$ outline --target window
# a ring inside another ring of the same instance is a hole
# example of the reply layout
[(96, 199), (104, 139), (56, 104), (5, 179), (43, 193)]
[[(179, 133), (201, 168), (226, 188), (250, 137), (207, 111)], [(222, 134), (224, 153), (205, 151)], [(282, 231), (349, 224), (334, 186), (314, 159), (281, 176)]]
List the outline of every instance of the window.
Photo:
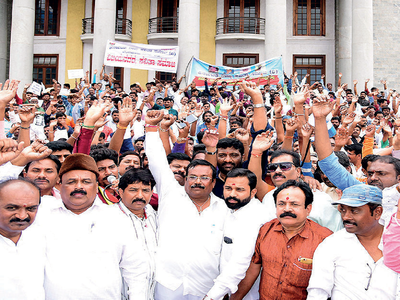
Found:
[(57, 80), (58, 76), (58, 55), (34, 55), (33, 64), (33, 80), (39, 83), (42, 82), (46, 87), (50, 87), (53, 85), (52, 78)]
[(127, 30), (126, 14), (127, 8), (127, 4), (126, 0), (117, 0), (116, 3), (116, 33), (119, 34), (126, 34)]
[(325, 56), (321, 55), (322, 56), (299, 56), (295, 55), (293, 59), (293, 68), (298, 74), (298, 80), (301, 81), (307, 73), (311, 75), (307, 79), (307, 83), (311, 84), (316, 81), (320, 81), (322, 74), (325, 74)]
[(259, 33), (260, 26), (259, 17), (259, 0), (225, 0), (225, 16), (224, 33)]
[(60, 0), (36, 0), (35, 11), (35, 35), (59, 35), (59, 27), (60, 9), (61, 7)]
[(179, 5), (179, 0), (158, 0), (158, 13), (157, 16), (159, 17), (153, 20), (157, 23), (151, 25), (156, 27), (152, 30), (153, 32), (155, 28), (157, 33), (178, 33), (178, 27)]
[(124, 71), (124, 68), (120, 67), (114, 67), (114, 72), (113, 76), (116, 80), (115, 79), (115, 83), (119, 83), (122, 88), (123, 88)]
[(253, 65), (259, 62), (259, 54), (247, 54), (240, 53), (236, 54), (224, 54), (223, 57), (223, 64), (224, 66), (237, 68), (244, 67), (251, 65)]
[(165, 82), (172, 82), (172, 79), (177, 76), (176, 75), (175, 73), (159, 72), (157, 70), (156, 75), (156, 79), (164, 83)]
[(294, 0), (294, 35), (301, 36), (325, 36), (325, 0)]

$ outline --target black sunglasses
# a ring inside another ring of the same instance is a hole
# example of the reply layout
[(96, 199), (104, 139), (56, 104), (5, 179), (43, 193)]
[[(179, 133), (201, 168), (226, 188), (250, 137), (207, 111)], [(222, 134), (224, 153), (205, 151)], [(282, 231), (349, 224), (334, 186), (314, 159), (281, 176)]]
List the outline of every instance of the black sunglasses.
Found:
[(278, 167), (282, 170), (280, 171), (287, 171), (291, 169), (294, 164), (291, 162), (284, 162), (280, 163), (272, 163), (268, 165), (267, 170), (269, 172), (274, 172), (276, 171)]

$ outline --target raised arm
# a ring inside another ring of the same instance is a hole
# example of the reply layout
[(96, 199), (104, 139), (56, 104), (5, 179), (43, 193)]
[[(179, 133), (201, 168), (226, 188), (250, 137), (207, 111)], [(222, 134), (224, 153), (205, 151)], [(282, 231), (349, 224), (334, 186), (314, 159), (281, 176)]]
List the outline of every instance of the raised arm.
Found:
[(30, 105), (19, 108), (18, 113), (21, 120), (21, 124), (19, 133), (18, 137), (18, 141), (20, 142), (24, 142), (24, 147), (28, 147), (30, 144), (30, 126), (33, 122), (35, 117), (36, 109), (34, 106)]
[(254, 173), (257, 177), (257, 192), (256, 197), (261, 201), (268, 192), (269, 188), (267, 183), (263, 181), (262, 174), (262, 156), (263, 152), (268, 150), (274, 142), (273, 133), (272, 131), (269, 131), (258, 134), (253, 143), (251, 157), (250, 157), (248, 169)]
[(135, 117), (137, 112), (135, 108), (134, 110), (132, 104), (132, 99), (129, 97), (125, 97), (122, 103), (118, 102), (119, 117), (119, 121), (117, 125), (117, 128), (110, 142), (109, 148), (114, 150), (119, 153), (123, 143), (124, 137), (126, 130), (130, 123)]
[(254, 82), (242, 81), (240, 84), (240, 86), (244, 93), (245, 93), (251, 97), (253, 104), (254, 108), (253, 125), (255, 131), (263, 130), (266, 128), (268, 120), (267, 118), (266, 111), (263, 100), (261, 92)]

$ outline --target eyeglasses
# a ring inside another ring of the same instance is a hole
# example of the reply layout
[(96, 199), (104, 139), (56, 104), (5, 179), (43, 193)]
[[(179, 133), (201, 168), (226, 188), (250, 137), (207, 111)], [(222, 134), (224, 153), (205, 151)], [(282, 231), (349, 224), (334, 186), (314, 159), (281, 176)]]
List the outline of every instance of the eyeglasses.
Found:
[(192, 181), (197, 181), (197, 179), (200, 179), (201, 182), (207, 182), (211, 180), (211, 178), (207, 176), (202, 176), (190, 175), (186, 177), (189, 179), (187, 180)]
[(282, 170), (280, 171), (287, 171), (291, 169), (294, 164), (291, 162), (284, 162), (280, 163), (272, 163), (268, 165), (267, 170), (269, 172), (274, 172), (276, 171), (278, 167)]

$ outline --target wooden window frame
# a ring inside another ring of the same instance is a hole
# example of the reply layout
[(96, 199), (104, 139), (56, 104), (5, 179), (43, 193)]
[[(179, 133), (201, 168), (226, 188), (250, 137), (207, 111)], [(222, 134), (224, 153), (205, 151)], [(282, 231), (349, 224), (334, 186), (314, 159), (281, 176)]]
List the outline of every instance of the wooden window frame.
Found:
[[(224, 0), (224, 15), (225, 17), (229, 17), (229, 1), (231, 0)], [(260, 0), (255, 0), (255, 8), (257, 16), (255, 17), (259, 18), (260, 16)], [(244, 17), (244, 0), (240, 0), (240, 17)]]
[[(166, 16), (163, 16), (163, 12), (162, 10), (163, 4), (163, 0), (158, 0), (157, 3), (157, 17), (161, 18)], [(170, 17), (177, 17), (178, 15), (178, 9), (177, 9), (179, 6), (179, 0), (174, 0), (173, 11), (173, 16)]]
[(168, 81), (166, 82), (170, 83), (173, 81), (167, 80), (161, 80), (161, 74), (164, 73), (171, 74), (171, 78), (177, 77), (177, 74), (176, 73), (172, 73), (164, 72), (156, 71), (155, 76), (156, 79), (162, 82)]
[(294, 0), (293, 3), (293, 35), (296, 36), (325, 36), (326, 34), (325, 30), (326, 28), (326, 0), (320, 0), (321, 6), (320, 30), (320, 34), (318, 35), (311, 35), (311, 0), (307, 0), (307, 34), (305, 35), (299, 34), (297, 33), (298, 25), (297, 21), (298, 21), (297, 15), (298, 5), (298, 0)]
[[(320, 69), (322, 70), (321, 75), (324, 74), (326, 74), (325, 69), (326, 71), (326, 56), (324, 55), (304, 55), (298, 54), (300, 55), (293, 55), (293, 74), (296, 70), (296, 68), (299, 69), (308, 69), (306, 70), (315, 69)], [(299, 58), (321, 58), (322, 60), (322, 67), (319, 65), (309, 65), (311, 64), (305, 65), (297, 65), (296, 63), (296, 59)], [(309, 76), (306, 83), (311, 84), (311, 77)], [(302, 79), (303, 78), (299, 78), (299, 83)], [(311, 73), (307, 71), (308, 75), (309, 74)]]
[(124, 88), (124, 67), (114, 67), (113, 74), (115, 79), (116, 70), (115, 72), (116, 69), (121, 69), (121, 80), (119, 81), (117, 80), (113, 83), (119, 83), (123, 90)]
[[(57, 64), (55, 65), (56, 71), (56, 78), (54, 79), (58, 80), (59, 62), (59, 55), (57, 54), (34, 54), (34, 58), (39, 57), (56, 57), (57, 60)], [(40, 68), (44, 69), (48, 68), (53, 67), (53, 65), (39, 64), (35, 64), (34, 63), (33, 68)], [(45, 85), (45, 78), (43, 78), (43, 81), (42, 81), (46, 88), (54, 86), (53, 85), (53, 83)], [(44, 77), (45, 76), (45, 72), (43, 72)]]
[(233, 57), (240, 58), (244, 58), (248, 57), (255, 58), (256, 60), (255, 64), (259, 63), (259, 54), (257, 53), (226, 53), (228, 54), (223, 54), (223, 66), (226, 66), (236, 68), (246, 67), (250, 65), (246, 65), (240, 66), (241, 65), (231, 66), (227, 64), (226, 65), (227, 58), (235, 58)]
[[(60, 30), (60, 24), (61, 6), (61, 0), (58, 0), (57, 20), (57, 25), (56, 34), (47, 34), (48, 28), (48, 21), (49, 13), (48, 15), (49, 0), (45, 0), (45, 5), (46, 11), (45, 9), (44, 26), (44, 32), (43, 34), (37, 33), (35, 32), (34, 35), (37, 36), (59, 36)], [(35, 28), (36, 26), (36, 2), (39, 0), (35, 0)], [(36, 27), (35, 30), (36, 31)]]

